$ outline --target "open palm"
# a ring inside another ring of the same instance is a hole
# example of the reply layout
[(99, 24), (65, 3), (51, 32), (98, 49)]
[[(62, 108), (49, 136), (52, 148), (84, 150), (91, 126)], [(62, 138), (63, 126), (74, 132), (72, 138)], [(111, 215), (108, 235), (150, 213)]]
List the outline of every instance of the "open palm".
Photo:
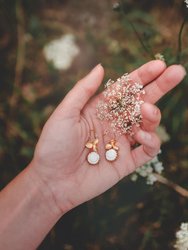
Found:
[[(117, 136), (117, 144), (119, 148), (118, 157), (114, 162), (108, 162), (105, 158), (105, 146), (109, 139), (114, 139), (107, 136), (105, 138), (106, 125), (96, 118), (96, 106), (101, 97), (100, 95), (92, 97), (102, 82), (104, 71), (101, 64), (94, 68), (86, 77), (79, 81), (71, 91), (67, 95), (51, 116), (45, 125), (35, 151), (33, 162), (33, 168), (44, 182), (52, 193), (57, 204), (61, 211), (65, 212), (78, 205), (100, 194), (108, 189), (124, 177), (146, 162), (150, 160), (159, 152), (160, 142), (154, 130), (158, 125), (160, 121), (160, 112), (153, 104), (157, 101), (166, 93), (180, 82), (186, 73), (181, 66), (174, 65), (167, 68), (163, 62), (155, 60), (144, 65), (130, 74), (132, 79), (139, 82), (144, 85), (145, 92), (144, 101), (146, 102), (142, 107), (143, 122), (142, 127), (135, 135), (133, 139), (141, 144), (138, 148), (131, 149), (131, 139), (125, 135)], [(91, 130), (95, 130), (98, 140), (98, 151), (101, 159), (97, 165), (90, 165), (87, 160), (87, 155), (89, 151), (85, 146), (90, 137)]]

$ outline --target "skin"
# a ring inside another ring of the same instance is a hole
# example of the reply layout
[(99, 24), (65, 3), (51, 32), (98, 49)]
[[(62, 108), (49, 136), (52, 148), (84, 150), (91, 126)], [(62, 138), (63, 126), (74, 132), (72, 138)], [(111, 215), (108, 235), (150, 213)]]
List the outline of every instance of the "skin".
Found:
[[(144, 98), (145, 104), (142, 105), (142, 110), (143, 120), (142, 127), (138, 129), (133, 139), (125, 135), (117, 137), (117, 142), (119, 149), (119, 155), (116, 161), (109, 163), (105, 158), (105, 145), (110, 138), (104, 136), (106, 128), (104, 124), (96, 118), (96, 106), (101, 96), (93, 96), (103, 80), (104, 70), (102, 66), (98, 65), (84, 78), (78, 82), (59, 105), (46, 123), (43, 129), (35, 150), (34, 156), (31, 162), (0, 194), (0, 243), (3, 249), (34, 249), (38, 246), (49, 231), (61, 216), (76, 206), (93, 198), (104, 192), (137, 168), (153, 158), (158, 153), (160, 146), (160, 142), (155, 130), (159, 123), (161, 117), (159, 109), (153, 105), (158, 100), (181, 81), (185, 75), (185, 71), (183, 67), (179, 65), (174, 65), (167, 68), (163, 62), (156, 60), (148, 63), (131, 73), (131, 78), (143, 84), (146, 92)], [(98, 149), (101, 158), (99, 164), (93, 166), (89, 165), (86, 159), (89, 151), (85, 146), (90, 136), (90, 131), (94, 129), (99, 140)], [(136, 141), (139, 143), (139, 147), (132, 149), (131, 145)]]

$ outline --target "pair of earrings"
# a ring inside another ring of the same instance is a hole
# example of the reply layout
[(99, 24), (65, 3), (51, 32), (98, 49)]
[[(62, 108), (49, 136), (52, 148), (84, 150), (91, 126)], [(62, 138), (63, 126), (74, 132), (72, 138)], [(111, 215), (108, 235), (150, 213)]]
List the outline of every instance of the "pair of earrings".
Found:
[[(97, 146), (99, 142), (99, 140), (96, 136), (94, 132), (94, 138), (89, 140), (86, 144), (86, 148), (90, 149), (90, 151), (87, 156), (87, 160), (89, 164), (94, 165), (98, 164), (98, 163), (100, 159), (100, 155), (99, 155)], [(116, 140), (115, 139), (111, 139), (105, 146), (105, 151), (106, 149), (105, 156), (106, 160), (110, 162), (112, 162), (116, 160), (118, 156), (118, 151), (119, 149), (116, 144)]]

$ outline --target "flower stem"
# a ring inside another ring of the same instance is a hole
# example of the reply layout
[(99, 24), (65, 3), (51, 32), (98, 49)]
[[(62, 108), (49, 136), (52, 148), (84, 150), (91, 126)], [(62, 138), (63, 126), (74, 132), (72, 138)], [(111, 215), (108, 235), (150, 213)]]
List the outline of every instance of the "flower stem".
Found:
[(136, 27), (135, 26), (131, 21), (127, 20), (132, 28), (139, 41), (143, 48), (149, 56), (153, 59), (155, 58), (153, 54), (147, 47), (144, 42), (144, 41), (137, 31)]
[(149, 50), (141, 36), (139, 34), (134, 24), (126, 17), (126, 13), (123, 7), (124, 3), (124, 2), (125, 1), (121, 0), (121, 7), (122, 5), (121, 9), (124, 15), (124, 17), (131, 27), (135, 34), (138, 39), (139, 42), (143, 48), (146, 53), (153, 59), (155, 58), (154, 54), (152, 52), (150, 48)]
[(183, 30), (185, 26), (186, 21), (186, 17), (185, 17), (180, 27), (179, 33), (178, 36), (178, 46), (176, 59), (178, 64), (179, 63), (181, 62), (182, 50), (182, 36)]
[(188, 198), (188, 190), (171, 181), (166, 178), (165, 177), (155, 173), (156, 174), (154, 174), (157, 179), (157, 181), (171, 188), (182, 196), (186, 198)]

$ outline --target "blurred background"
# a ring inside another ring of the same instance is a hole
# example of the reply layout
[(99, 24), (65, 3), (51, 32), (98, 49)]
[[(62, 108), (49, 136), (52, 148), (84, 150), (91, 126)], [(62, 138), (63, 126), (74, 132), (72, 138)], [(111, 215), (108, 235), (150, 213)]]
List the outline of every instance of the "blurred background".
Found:
[[(102, 63), (105, 69), (105, 80), (110, 78), (114, 79), (124, 73), (129, 72), (151, 59), (159, 58), (166, 61), (168, 65), (175, 63), (182, 63), (188, 70), (188, 26), (187, 22), (188, 10), (183, 0), (164, 0), (153, 1), (124, 0), (117, 2), (110, 0), (84, 0), (80, 1), (72, 0), (23, 0), (0, 0), (0, 188), (2, 188), (24, 168), (31, 161), (35, 145), (45, 122), (56, 106), (74, 85), (76, 81), (89, 72), (95, 64)], [(188, 221), (188, 198), (174, 190), (176, 184), (188, 189), (188, 89), (188, 77), (158, 104), (162, 112), (162, 125), (159, 132), (163, 142), (160, 160), (164, 167), (163, 175), (167, 184), (172, 181), (171, 185), (165, 185), (157, 182), (153, 185), (147, 185), (144, 178), (139, 178), (135, 183), (128, 177), (104, 194), (95, 199), (80, 206), (66, 214), (54, 227), (40, 246), (38, 250), (139, 250), (172, 249), (175, 242), (175, 234), (181, 222)]]

